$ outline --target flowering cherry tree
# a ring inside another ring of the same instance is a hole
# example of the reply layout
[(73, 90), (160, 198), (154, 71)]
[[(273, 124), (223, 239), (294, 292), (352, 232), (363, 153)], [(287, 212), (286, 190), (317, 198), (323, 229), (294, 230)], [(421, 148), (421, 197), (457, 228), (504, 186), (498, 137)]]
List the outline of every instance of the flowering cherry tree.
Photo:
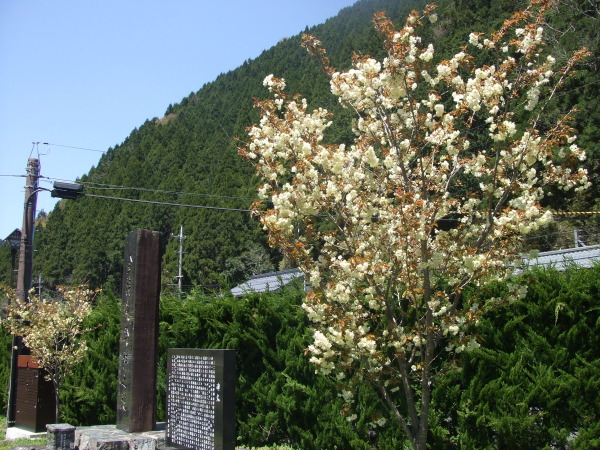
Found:
[(7, 308), (7, 314), (3, 324), (12, 334), (23, 337), (23, 343), (36, 358), (40, 366), (46, 370), (48, 379), (53, 382), (56, 404), (56, 418), (59, 419), (59, 396), (60, 388), (65, 378), (77, 364), (81, 362), (87, 350), (86, 342), (82, 339), (82, 335), (87, 331), (82, 325), (84, 320), (92, 311), (91, 303), (97, 291), (92, 291), (83, 286), (71, 287), (59, 286), (57, 289), (60, 299), (46, 300), (32, 295), (26, 303), (17, 298), (12, 299), (12, 303)]
[[(438, 19), (432, 4), (421, 13), (413, 11), (399, 30), (380, 12), (373, 20), (388, 56), (381, 62), (367, 56), (354, 56), (352, 69), (341, 73), (332, 68), (317, 38), (304, 35), (304, 46), (321, 60), (330, 78), (331, 90), (343, 106), (355, 111), (353, 144), (326, 144), (326, 132), (333, 115), (324, 109), (309, 111), (306, 100), (286, 95), (284, 80), (270, 75), (263, 81), (274, 98), (256, 102), (262, 119), (249, 130), (250, 142), (239, 152), (254, 162), (262, 182), (258, 194), (273, 207), (254, 204), (272, 245), (277, 246), (304, 271), (312, 288), (303, 306), (314, 326), (314, 340), (308, 351), (319, 372), (338, 377), (348, 420), (354, 420), (352, 383), (369, 382), (375, 387), (388, 410), (371, 420), (380, 426), (393, 417), (416, 448), (425, 448), (432, 387), (435, 383), (433, 362), (445, 352), (459, 352), (477, 347), (477, 341), (468, 331), (485, 309), (524, 296), (524, 286), (512, 285), (508, 296), (482, 305), (463, 297), (464, 288), (507, 278), (520, 258), (518, 252), (520, 237), (549, 222), (553, 216), (539, 205), (549, 185), (579, 189), (587, 187), (586, 171), (578, 167), (586, 155), (576, 144), (568, 113), (549, 125), (544, 109), (586, 51), (579, 51), (561, 68), (543, 49), (544, 14), (551, 5), (547, 0), (534, 0), (527, 9), (515, 14), (492, 34), (471, 33), (468, 42), (450, 59), (435, 63), (434, 45), (422, 41), (416, 30)], [(488, 62), (477, 66), (476, 59)]]

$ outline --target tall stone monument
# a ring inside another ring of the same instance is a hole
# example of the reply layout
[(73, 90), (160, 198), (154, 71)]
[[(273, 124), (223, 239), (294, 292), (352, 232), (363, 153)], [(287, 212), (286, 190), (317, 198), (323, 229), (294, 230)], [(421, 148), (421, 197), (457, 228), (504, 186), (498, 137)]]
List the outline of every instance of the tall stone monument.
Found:
[(126, 237), (125, 248), (125, 259), (123, 271), (121, 328), (117, 401), (117, 428), (129, 432), (141, 432), (153, 430), (156, 424), (156, 391), (158, 328), (158, 305), (160, 290), (160, 241), (158, 232), (136, 229)]

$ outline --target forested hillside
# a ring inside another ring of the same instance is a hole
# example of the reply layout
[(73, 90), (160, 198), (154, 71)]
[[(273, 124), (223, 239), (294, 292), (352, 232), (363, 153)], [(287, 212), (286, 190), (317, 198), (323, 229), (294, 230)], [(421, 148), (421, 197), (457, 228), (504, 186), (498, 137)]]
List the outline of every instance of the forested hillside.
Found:
[[(254, 169), (238, 155), (238, 148), (245, 139), (245, 129), (259, 118), (253, 109), (253, 99), (268, 95), (261, 81), (270, 73), (286, 78), (290, 92), (298, 92), (309, 100), (309, 106), (338, 109), (318, 62), (312, 60), (301, 47), (298, 33), (204, 86), (179, 102), (167, 106), (164, 117), (146, 120), (119, 145), (108, 150), (81, 180), (88, 194), (223, 208), (207, 209), (136, 203), (88, 197), (59, 203), (36, 233), (35, 271), (51, 282), (87, 282), (93, 285), (119, 288), (124, 238), (135, 227), (161, 231), (164, 249), (163, 283), (171, 283), (177, 272), (177, 241), (171, 237), (183, 224), (185, 236), (183, 264), (184, 284), (211, 287), (228, 282), (235, 283), (253, 273), (281, 267), (281, 256), (268, 248), (264, 233), (248, 212), (229, 209), (247, 210), (255, 194)], [(593, 185), (588, 193), (567, 203), (575, 210), (598, 208), (599, 136), (598, 89), (598, 11), (585, 0), (562, 0), (550, 19), (549, 50), (559, 59), (565, 59), (570, 51), (582, 45), (588, 46), (592, 54), (578, 75), (568, 81), (567, 94), (557, 99), (555, 110), (578, 109), (577, 126), (580, 146), (588, 151), (588, 165)], [(422, 8), (427, 2), (415, 0), (361, 0), (325, 23), (308, 30), (322, 41), (335, 67), (348, 68), (353, 51), (380, 57), (378, 39), (370, 22), (375, 11), (385, 11), (393, 21), (402, 21), (410, 10)], [(496, 26), (513, 11), (526, 5), (522, 0), (443, 0), (438, 3), (439, 21), (427, 31), (423, 39), (433, 41), (438, 51), (437, 58), (444, 58), (466, 43), (468, 34), (474, 30), (486, 31)], [(348, 139), (351, 112), (329, 129), (329, 139), (338, 143)], [(549, 207), (565, 207), (565, 198), (557, 195)]]

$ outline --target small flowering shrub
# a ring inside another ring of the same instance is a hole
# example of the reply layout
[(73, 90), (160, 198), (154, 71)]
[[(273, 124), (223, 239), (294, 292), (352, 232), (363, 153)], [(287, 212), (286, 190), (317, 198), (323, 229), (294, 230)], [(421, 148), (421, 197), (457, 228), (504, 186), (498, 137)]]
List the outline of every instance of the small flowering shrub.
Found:
[(59, 408), (59, 392), (66, 375), (70, 373), (75, 366), (81, 362), (87, 349), (86, 341), (81, 338), (87, 330), (82, 327), (83, 320), (92, 312), (92, 301), (97, 291), (92, 291), (83, 286), (70, 287), (60, 286), (57, 289), (58, 299), (47, 300), (32, 295), (26, 303), (15, 297), (7, 308), (7, 315), (3, 324), (12, 334), (23, 337), (23, 343), (36, 358), (40, 366), (46, 370), (48, 379), (53, 382), (55, 392), (57, 419)]
[(459, 352), (479, 346), (468, 330), (486, 308), (524, 297), (525, 287), (514, 285), (507, 296), (483, 304), (462, 300), (465, 287), (508, 278), (519, 258), (517, 251), (521, 237), (553, 219), (540, 205), (549, 184), (566, 189), (584, 189), (588, 184), (586, 171), (578, 167), (586, 155), (577, 145), (567, 115), (549, 125), (544, 108), (587, 52), (576, 52), (564, 67), (557, 67), (554, 57), (544, 54), (543, 23), (550, 1), (534, 0), (527, 9), (515, 14), (495, 33), (471, 33), (469, 40), (451, 59), (434, 63), (434, 45), (423, 43), (416, 30), (438, 19), (432, 4), (421, 14), (413, 10), (399, 31), (381, 12), (373, 20), (388, 56), (382, 61), (355, 55), (352, 69), (341, 73), (332, 68), (317, 38), (304, 35), (304, 46), (321, 60), (330, 78), (331, 89), (342, 105), (355, 111), (354, 142), (350, 145), (325, 144), (324, 137), (332, 115), (322, 108), (309, 112), (306, 100), (286, 95), (285, 81), (269, 74), (264, 83), (274, 98), (256, 102), (262, 119), (249, 130), (250, 143), (239, 152), (253, 162), (262, 181), (258, 195), (272, 202), (270, 209), (254, 204), (272, 245), (278, 247), (304, 271), (312, 288), (303, 306), (314, 326), (311, 360), (322, 374), (337, 376), (348, 420), (353, 421), (353, 383), (371, 382), (389, 411), (372, 416), (373, 426), (384, 426), (389, 417), (396, 420), (416, 448), (424, 448), (428, 431), (428, 416), (435, 363), (443, 351)]

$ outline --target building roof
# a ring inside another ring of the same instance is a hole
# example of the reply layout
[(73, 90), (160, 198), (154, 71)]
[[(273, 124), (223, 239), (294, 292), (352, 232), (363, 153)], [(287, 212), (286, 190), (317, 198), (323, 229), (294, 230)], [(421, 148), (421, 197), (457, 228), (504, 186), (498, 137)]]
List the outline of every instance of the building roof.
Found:
[(251, 278), (247, 281), (237, 286), (231, 290), (232, 295), (238, 297), (248, 293), (255, 293), (270, 292), (278, 290), (298, 278), (303, 277), (303, 273), (298, 268), (256, 275)]
[[(563, 270), (572, 265), (576, 265), (585, 268), (590, 268), (596, 263), (600, 263), (600, 245), (594, 245), (544, 252), (540, 252), (536, 258), (528, 259), (524, 260), (525, 267), (552, 267), (558, 270)], [(299, 268), (256, 275), (247, 281), (237, 286), (231, 290), (232, 295), (238, 297), (248, 293), (259, 293), (277, 291), (294, 280), (304, 276)], [(517, 273), (522, 271), (524, 269), (519, 269)]]
[(590, 268), (596, 263), (600, 263), (600, 245), (592, 245), (553, 251), (540, 252), (536, 258), (529, 259), (525, 259), (524, 263), (530, 267), (536, 266), (545, 267), (552, 267), (558, 270), (563, 270), (572, 265), (576, 265), (585, 268)]

